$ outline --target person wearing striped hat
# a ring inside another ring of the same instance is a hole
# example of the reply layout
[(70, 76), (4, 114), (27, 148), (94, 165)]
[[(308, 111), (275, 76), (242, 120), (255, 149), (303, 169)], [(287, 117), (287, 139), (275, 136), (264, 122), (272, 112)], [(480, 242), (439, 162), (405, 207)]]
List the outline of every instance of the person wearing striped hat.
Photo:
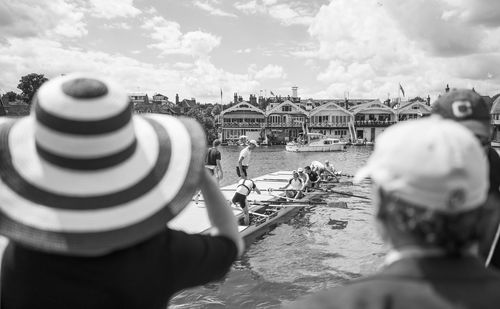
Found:
[[(3, 254), (1, 274), (1, 307), (6, 308), (165, 308), (171, 296), (182, 289), (203, 284), (222, 277), (243, 249), (243, 243), (237, 229), (236, 221), (215, 181), (204, 169), (205, 137), (201, 126), (192, 119), (158, 115), (139, 116), (132, 114), (132, 105), (125, 91), (114, 82), (93, 74), (70, 74), (49, 81), (42, 85), (33, 100), (31, 116), (19, 119), (0, 122), (0, 233), (10, 240)], [(170, 229), (165, 225), (187, 205), (198, 187), (204, 195), (209, 217), (218, 235), (196, 235)]]

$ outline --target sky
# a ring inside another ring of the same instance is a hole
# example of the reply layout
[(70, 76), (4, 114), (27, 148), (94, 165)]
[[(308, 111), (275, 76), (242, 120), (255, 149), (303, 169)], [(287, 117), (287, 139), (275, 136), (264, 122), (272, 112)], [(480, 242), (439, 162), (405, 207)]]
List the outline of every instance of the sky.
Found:
[[(355, 98), (364, 99), (411, 98), (416, 96), (436, 98), (449, 83), (451, 88), (475, 88), (480, 94), (492, 96), (500, 92), (500, 1), (494, 0), (248, 0), (0, 0), (0, 92), (16, 91), (21, 76), (31, 73), (44, 74), (48, 79), (72, 72), (94, 72), (116, 79), (129, 92), (161, 93), (173, 101), (177, 92), (180, 98), (193, 98), (202, 103), (221, 103), (229, 103), (235, 92), (247, 100), (250, 94), (287, 96), (292, 94), (291, 87), (298, 86), (298, 96), (302, 98), (324, 99)], [(406, 96), (400, 91), (401, 84)]]

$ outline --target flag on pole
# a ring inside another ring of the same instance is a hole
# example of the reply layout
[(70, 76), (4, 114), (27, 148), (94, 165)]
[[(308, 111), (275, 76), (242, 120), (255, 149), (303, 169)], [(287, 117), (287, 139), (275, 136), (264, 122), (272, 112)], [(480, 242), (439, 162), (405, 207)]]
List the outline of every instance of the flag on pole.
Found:
[(222, 101), (223, 93), (222, 88), (220, 88), (220, 93), (221, 99)]
[(270, 93), (273, 97), (274, 95), (274, 94), (271, 90)]
[(399, 84), (400, 89), (403, 95), (404, 98), (405, 96), (405, 92), (401, 84)]

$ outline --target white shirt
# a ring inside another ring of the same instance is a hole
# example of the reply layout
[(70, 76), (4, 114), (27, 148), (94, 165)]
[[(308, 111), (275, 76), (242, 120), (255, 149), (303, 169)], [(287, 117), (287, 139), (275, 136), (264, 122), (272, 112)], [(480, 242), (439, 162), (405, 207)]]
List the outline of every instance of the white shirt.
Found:
[(317, 161), (312, 161), (310, 165), (311, 169), (313, 170), (317, 169), (315, 170), (323, 170), (325, 167), (321, 162)]
[(244, 149), (240, 151), (238, 162), (240, 161), (243, 156), (242, 165), (249, 165), (249, 163), (251, 155), (251, 149), (250, 151), (249, 147), (245, 147)]
[(298, 178), (294, 178), (290, 179), (289, 184), (291, 188), (295, 190), (299, 190), (302, 189), (303, 183), (301, 179), (297, 177)]

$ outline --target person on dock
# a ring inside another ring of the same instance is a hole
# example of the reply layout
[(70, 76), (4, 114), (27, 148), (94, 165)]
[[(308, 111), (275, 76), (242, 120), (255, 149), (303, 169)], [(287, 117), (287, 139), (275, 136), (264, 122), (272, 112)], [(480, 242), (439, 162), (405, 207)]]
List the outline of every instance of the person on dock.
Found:
[(337, 173), (334, 167), (330, 164), (329, 160), (325, 160), (324, 168), (320, 174), (323, 180), (325, 180), (339, 182), (339, 177), (338, 179)]
[[(70, 74), (52, 79), (41, 86), (34, 97), (30, 116), (0, 123), (0, 234), (10, 239), (3, 253), (0, 281), (1, 308), (166, 308), (171, 297), (181, 290), (222, 278), (245, 248), (234, 217), (216, 183), (204, 168), (205, 152), (205, 135), (203, 129), (194, 119), (155, 114), (145, 116), (133, 115), (131, 103), (125, 90), (118, 84), (94, 74)], [(166, 224), (187, 205), (198, 188), (203, 192), (209, 219), (217, 234), (190, 234), (168, 228)]]
[(218, 184), (223, 178), (223, 171), (221, 165), (221, 154), (218, 148), (219, 147), (221, 143), (219, 139), (215, 139), (213, 142), (213, 147), (208, 150), (206, 160), (206, 164), (205, 166), (211, 175), (216, 179)]
[(489, 222), (483, 223), (489, 227), (480, 244), (480, 249), (481, 255), (485, 258), (487, 266), (490, 266), (500, 270), (500, 242), (495, 236), (500, 230), (500, 157), (496, 150), (491, 147), (492, 128), (491, 123), (490, 104), (485, 101), (483, 97), (474, 91), (466, 89), (453, 89), (440, 97), (435, 101), (432, 107), (432, 114), (437, 114), (444, 118), (454, 120), (468, 128), (476, 137), (481, 144), (488, 158), (489, 166), (489, 196), (486, 209), (490, 212)]
[(480, 238), (480, 223), (488, 193), (488, 161), (476, 138), (467, 129), (453, 121), (432, 116), (427, 118), (400, 123), (390, 127), (378, 137), (375, 149), (366, 166), (359, 170), (355, 178), (356, 183), (365, 178), (371, 178), (375, 217), (380, 234), (391, 249), (386, 258), (383, 268), (376, 274), (352, 281), (346, 285), (315, 294), (292, 304), (288, 308), (345, 308), (349, 309), (374, 308), (410, 309), (417, 308), (497, 308), (500, 301), (500, 273), (484, 267), (481, 260), (473, 250)]
[(248, 140), (247, 136), (243, 135), (239, 137), (239, 140), (238, 145), (241, 146), (247, 146), (248, 142)]
[(250, 140), (245, 148), (240, 151), (238, 162), (238, 166), (236, 166), (236, 172), (238, 177), (246, 179), (248, 177), (247, 175), (247, 171), (249, 164), (251, 156), (252, 150), (253, 150), (257, 147), (259, 147), (256, 141), (254, 140)]
[(298, 172), (294, 170), (293, 172), (292, 170), (292, 177), (285, 186), (278, 188), (281, 190), (286, 190), (285, 195), (290, 198), (299, 199), (303, 197), (304, 196), (305, 184), (299, 176)]
[(319, 183), (320, 179), (319, 174), (315, 171), (312, 170), (310, 166), (306, 166), (305, 168), (304, 166), (304, 171), (308, 176), (308, 182), (305, 184), (306, 190), (311, 190), (315, 188), (319, 188)]
[(304, 185), (307, 185), (309, 181), (309, 177), (307, 173), (305, 173), (303, 168), (298, 168), (297, 171), (300, 179), (303, 181)]
[(245, 225), (250, 225), (249, 212), (249, 207), (247, 199), (248, 195), (253, 191), (261, 195), (261, 191), (258, 188), (253, 180), (249, 179), (239, 179), (237, 186), (236, 191), (231, 201), (234, 204), (239, 206), (243, 210), (244, 214), (244, 221)]

